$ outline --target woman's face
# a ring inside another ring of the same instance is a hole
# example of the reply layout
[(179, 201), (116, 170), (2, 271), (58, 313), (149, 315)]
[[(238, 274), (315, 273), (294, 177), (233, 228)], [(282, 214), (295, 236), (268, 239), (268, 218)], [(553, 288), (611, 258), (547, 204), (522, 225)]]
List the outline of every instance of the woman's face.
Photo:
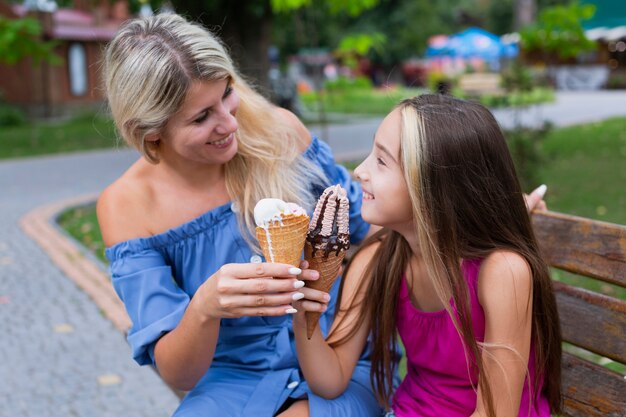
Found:
[(383, 120), (376, 133), (372, 150), (368, 157), (355, 169), (355, 173), (362, 185), (363, 191), (362, 218), (372, 224), (383, 226), (399, 232), (406, 230), (412, 223), (412, 209), (407, 187), (400, 162), (400, 142), (401, 120), (400, 112), (396, 109)]
[(180, 110), (170, 118), (160, 139), (159, 157), (165, 160), (174, 158), (188, 163), (193, 162), (204, 164), (224, 164), (233, 158), (237, 152), (238, 146), (235, 132), (239, 126), (235, 116), (240, 102), (238, 95), (228, 80), (220, 80), (208, 82), (195, 81), (191, 84), (186, 97)]

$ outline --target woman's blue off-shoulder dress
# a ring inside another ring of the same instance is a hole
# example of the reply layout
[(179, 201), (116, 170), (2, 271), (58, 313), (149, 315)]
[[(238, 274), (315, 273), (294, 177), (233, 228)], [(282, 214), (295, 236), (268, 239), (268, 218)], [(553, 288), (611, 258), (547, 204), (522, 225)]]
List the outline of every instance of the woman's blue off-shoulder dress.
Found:
[[(183, 400), (174, 416), (272, 417), (288, 398), (309, 397), (311, 417), (333, 416), (354, 417), (380, 416), (381, 411), (373, 395), (369, 381), (369, 344), (363, 353), (346, 392), (334, 400), (326, 400), (311, 393), (298, 367), (290, 314), (279, 317), (244, 317), (237, 319), (222, 319), (217, 348), (211, 367), (195, 387)], [(139, 364), (154, 364), (154, 344), (162, 335), (175, 328), (181, 319), (191, 298), (202, 283), (226, 263), (246, 263), (258, 260), (241, 235), (233, 205), (227, 204), (216, 208), (185, 224), (152, 237), (135, 239), (116, 244), (106, 250), (115, 289), (125, 305), (133, 324), (128, 335), (134, 358)], [(351, 240), (356, 243), (363, 239), (369, 227), (360, 217), (361, 191), (359, 184), (352, 182), (348, 172), (334, 162), (331, 151), (327, 144), (314, 137), (304, 156), (317, 163), (327, 175), (330, 184), (340, 184), (347, 190), (350, 201), (350, 222)], [(330, 329), (334, 307), (333, 301), (319, 322), (324, 335)], [(337, 300), (338, 281), (331, 292), (332, 301)]]

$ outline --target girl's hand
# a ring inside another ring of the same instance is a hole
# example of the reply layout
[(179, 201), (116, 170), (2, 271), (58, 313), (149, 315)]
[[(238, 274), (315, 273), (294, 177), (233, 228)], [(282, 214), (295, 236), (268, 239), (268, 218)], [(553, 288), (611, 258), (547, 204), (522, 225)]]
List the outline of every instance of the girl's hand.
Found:
[[(234, 318), (245, 316), (278, 316), (286, 314), (292, 314), (296, 312), (291, 303), (304, 297), (301, 290), (305, 283), (297, 278), (303, 273), (301, 269), (287, 264), (269, 263), (248, 263), (246, 264), (228, 264), (224, 265), (204, 283), (200, 286), (191, 303), (201, 316), (207, 319)], [(310, 274), (303, 274), (305, 278)]]
[(524, 193), (524, 198), (528, 211), (530, 212), (534, 210), (547, 210), (547, 206), (543, 198), (547, 189), (546, 185), (541, 185), (538, 187), (528, 195)]

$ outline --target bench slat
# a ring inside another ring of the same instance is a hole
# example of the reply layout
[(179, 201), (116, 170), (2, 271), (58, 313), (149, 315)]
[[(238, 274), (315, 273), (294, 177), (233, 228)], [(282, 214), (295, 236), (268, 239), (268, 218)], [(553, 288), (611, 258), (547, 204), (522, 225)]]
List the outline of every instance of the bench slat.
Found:
[(542, 250), (548, 261), (552, 266), (578, 274), (589, 276), (626, 288), (626, 226), (619, 225), (551, 212), (535, 212), (532, 216), (534, 230)]
[(577, 346), (622, 363), (626, 363), (626, 301), (617, 299), (558, 282), (554, 282), (563, 339)]
[(570, 354), (564, 351), (562, 361), (562, 383), (564, 399), (564, 415), (572, 417), (626, 417), (626, 381), (623, 376)]

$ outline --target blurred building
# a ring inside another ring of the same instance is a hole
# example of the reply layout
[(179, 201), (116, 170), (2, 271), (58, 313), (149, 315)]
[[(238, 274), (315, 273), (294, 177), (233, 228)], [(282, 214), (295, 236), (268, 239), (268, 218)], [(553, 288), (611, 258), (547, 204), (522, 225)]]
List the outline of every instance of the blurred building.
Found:
[(91, 108), (99, 108), (103, 102), (103, 90), (100, 70), (103, 47), (113, 36), (123, 21), (129, 18), (128, 0), (101, 0), (94, 6), (93, 1), (75, 0), (73, 8), (57, 8), (54, 0), (27, 0), (19, 6), (0, 3), (0, 15), (13, 20), (29, 16), (39, 20), (42, 27), (42, 41), (56, 41), (55, 53), (63, 59), (61, 65), (53, 65), (43, 62), (34, 66), (32, 60), (27, 58), (14, 65), (0, 64), (0, 91), (5, 102), (22, 107), (31, 117), (51, 117), (60, 116)]

